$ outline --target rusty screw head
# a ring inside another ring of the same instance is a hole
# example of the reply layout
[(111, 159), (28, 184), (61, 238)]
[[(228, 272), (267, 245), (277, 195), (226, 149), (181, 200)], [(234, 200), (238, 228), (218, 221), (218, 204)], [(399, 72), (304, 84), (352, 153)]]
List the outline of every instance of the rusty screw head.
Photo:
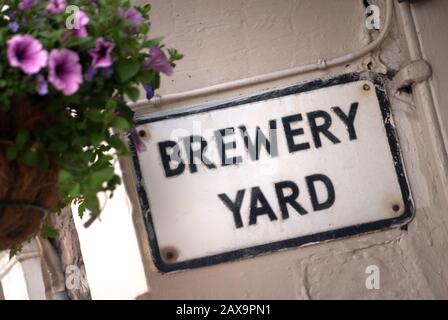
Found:
[(142, 129), (143, 130), (139, 130), (138, 133), (139, 137), (144, 138), (142, 139), (148, 138), (148, 134), (147, 131)]
[(363, 86), (363, 90), (368, 91), (370, 90), (370, 86), (368, 84), (364, 84)]
[(179, 253), (177, 249), (173, 247), (166, 247), (161, 250), (161, 255), (163, 260), (169, 263), (173, 263), (174, 262), (178, 259), (179, 255)]
[(395, 213), (396, 212), (400, 211), (400, 205), (396, 204), (395, 203), (392, 207), (392, 209)]

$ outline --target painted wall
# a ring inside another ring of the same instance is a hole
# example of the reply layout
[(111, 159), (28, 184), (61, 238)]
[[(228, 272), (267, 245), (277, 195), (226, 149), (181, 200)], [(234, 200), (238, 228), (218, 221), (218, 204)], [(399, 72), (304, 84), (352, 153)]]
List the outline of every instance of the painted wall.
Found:
[(33, 239), (31, 242), (25, 244), (21, 252), (17, 255), (10, 259), (9, 257), (9, 253), (5, 251), (0, 252), (0, 300), (46, 300), (45, 287), (42, 275), (42, 267), (37, 244)]
[(435, 99), (435, 107), (439, 115), (443, 130), (445, 145), (448, 141), (448, 108), (448, 95), (445, 93), (448, 92), (448, 66), (446, 63), (446, 54), (448, 50), (448, 34), (443, 30), (446, 30), (446, 22), (448, 15), (448, 5), (446, 1), (442, 0), (433, 0), (431, 1), (423, 1), (417, 2), (413, 5), (414, 9), (414, 18), (417, 24), (417, 28), (421, 43), (421, 47), (425, 58), (430, 61), (433, 69), (433, 77), (429, 80)]
[[(260, 257), (193, 270), (164, 275), (156, 272), (152, 264), (140, 212), (134, 207), (134, 219), (150, 290), (142, 299), (178, 298), (191, 299), (202, 298), (307, 299), (332, 298), (448, 298), (448, 250), (446, 180), (446, 168), (441, 165), (430, 142), (433, 131), (432, 125), (426, 121), (425, 112), (433, 107), (407, 93), (397, 94), (389, 87), (389, 95), (416, 208), (415, 218), (406, 230), (390, 230), (266, 255)], [(378, 35), (376, 31), (370, 32), (365, 28), (364, 7), (361, 0), (313, 0), (144, 0), (139, 3), (150, 2), (153, 6), (151, 19), (154, 36), (165, 35), (167, 43), (183, 52), (186, 57), (179, 63), (174, 76), (163, 79), (161, 95), (186, 91), (288, 68), (343, 54), (361, 47)], [(166, 105), (156, 108), (149, 106), (143, 112), (164, 108), (172, 108), (251, 93), (325, 76), (366, 69), (370, 61), (375, 71), (394, 73), (409, 62), (408, 49), (397, 10), (395, 12), (392, 30), (379, 51), (347, 65), (233, 91)], [(431, 83), (435, 103), (443, 128), (447, 127), (447, 101), (448, 71), (445, 61), (448, 43), (446, 34), (448, 11), (448, 2), (441, 0), (419, 1), (413, 8), (425, 55), (435, 70)], [(370, 265), (378, 265), (380, 272), (380, 290), (366, 289), (366, 268)], [(136, 200), (131, 183), (127, 182), (131, 200)], [(384, 19), (384, 1), (373, 1), (379, 4)], [(129, 163), (125, 161), (124, 168), (129, 170)]]

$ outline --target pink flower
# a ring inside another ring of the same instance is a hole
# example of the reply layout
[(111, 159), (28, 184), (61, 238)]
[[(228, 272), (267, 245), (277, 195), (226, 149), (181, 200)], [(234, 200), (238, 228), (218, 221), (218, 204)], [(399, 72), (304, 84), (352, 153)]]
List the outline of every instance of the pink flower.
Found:
[(50, 13), (55, 14), (60, 13), (64, 11), (66, 7), (66, 0), (49, 0), (49, 2), (45, 10)]
[(82, 68), (79, 62), (79, 56), (74, 52), (68, 49), (54, 49), (50, 52), (48, 65), (49, 73), (48, 81), (57, 89), (63, 92), (64, 95), (71, 95), (78, 91), (80, 84), (83, 82), (82, 77)]
[(22, 0), (19, 4), (19, 9), (22, 10), (27, 10), (33, 7), (37, 4), (37, 1), (35, 0)]
[(115, 45), (114, 43), (107, 41), (102, 38), (96, 39), (96, 44), (95, 48), (89, 49), (89, 53), (92, 58), (92, 67), (97, 68), (104, 68), (112, 66), (112, 60), (111, 53)]
[(38, 73), (40, 69), (47, 65), (47, 61), (48, 53), (43, 48), (42, 44), (37, 40), (33, 37), (29, 35), (17, 35), (10, 39), (7, 43), (7, 55), (9, 63), (12, 67), (16, 67), (20, 68), (23, 72), (30, 75)]
[(138, 10), (134, 8), (131, 8), (126, 11), (123, 10), (125, 9), (119, 8), (117, 10), (119, 16), (130, 21), (131, 25), (134, 27), (138, 27), (138, 26), (146, 21)]
[(150, 68), (156, 71), (161, 72), (169, 76), (173, 74), (173, 68), (163, 52), (159, 47), (153, 47), (151, 48), (150, 49), (150, 56), (148, 60), (143, 64), (144, 67), (149, 68)]
[(76, 14), (75, 21), (75, 30), (73, 30), (72, 35), (76, 37), (85, 37), (88, 35), (86, 27), (90, 20), (89, 18), (83, 11), (79, 10)]

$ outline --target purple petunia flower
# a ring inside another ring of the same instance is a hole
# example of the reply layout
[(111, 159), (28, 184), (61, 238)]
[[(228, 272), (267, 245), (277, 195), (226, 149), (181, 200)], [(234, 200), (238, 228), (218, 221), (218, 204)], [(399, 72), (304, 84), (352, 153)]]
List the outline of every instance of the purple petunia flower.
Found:
[(15, 20), (17, 18), (18, 14), (18, 12), (16, 11), (12, 11), (8, 10), (5, 12), (7, 17), (8, 17), (12, 20)]
[(117, 11), (119, 16), (130, 21), (130, 22), (133, 27), (137, 27), (141, 24), (146, 22), (142, 15), (137, 9), (133, 8), (131, 8), (125, 11), (123, 8), (118, 8)]
[(50, 13), (55, 14), (60, 13), (64, 11), (66, 7), (66, 0), (49, 0), (49, 2), (45, 10)]
[(152, 69), (165, 74), (170, 77), (173, 73), (173, 68), (165, 55), (162, 50), (158, 47), (153, 47), (151, 48), (150, 49), (150, 56), (148, 60), (143, 64), (144, 67)]
[(97, 69), (91, 66), (90, 66), (86, 72), (85, 72), (84, 76), (84, 80), (87, 81), (92, 81), (95, 76), (97, 73)]
[(37, 82), (37, 85), (36, 89), (37, 93), (41, 96), (47, 95), (48, 93), (48, 83), (45, 78), (42, 74), (38, 74), (36, 78)]
[(17, 33), (20, 27), (18, 23), (14, 21), (8, 23), (8, 28), (11, 32), (16, 33)]
[(27, 10), (33, 7), (37, 4), (37, 0), (22, 0), (19, 4), (19, 6), (18, 6), (20, 10)]
[(73, 36), (82, 38), (87, 36), (88, 35), (86, 27), (90, 20), (89, 18), (83, 11), (79, 10), (76, 14), (75, 21), (75, 30), (73, 30), (72, 34)]
[(82, 76), (82, 68), (79, 62), (79, 58), (78, 54), (68, 49), (54, 49), (50, 52), (48, 65), (49, 73), (49, 82), (52, 83), (55, 88), (63, 92), (64, 95), (71, 95), (78, 91), (80, 85), (83, 81)]
[(39, 72), (39, 70), (47, 65), (48, 52), (43, 49), (42, 44), (38, 40), (33, 37), (29, 35), (17, 35), (9, 39), (7, 43), (7, 55), (9, 63), (12, 67), (16, 67), (20, 68), (23, 72), (30, 75)]
[(131, 130), (131, 139), (134, 145), (137, 152), (137, 153), (141, 153), (146, 151), (147, 150), (145, 145), (144, 143), (138, 134), (135, 128)]
[(92, 67), (97, 68), (104, 68), (112, 66), (112, 60), (111, 53), (115, 45), (114, 43), (107, 41), (102, 38), (96, 39), (96, 44), (95, 48), (89, 49), (89, 53), (92, 58)]
[(155, 91), (154, 93), (154, 88), (148, 83), (143, 86), (146, 92), (146, 98), (149, 100), (154, 97)]

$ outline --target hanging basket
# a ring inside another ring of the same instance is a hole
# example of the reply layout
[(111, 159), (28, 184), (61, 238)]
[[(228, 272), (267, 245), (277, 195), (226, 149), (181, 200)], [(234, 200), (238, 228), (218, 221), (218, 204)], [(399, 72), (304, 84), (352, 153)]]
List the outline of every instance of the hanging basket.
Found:
[(0, 111), (0, 250), (11, 249), (34, 236), (39, 231), (45, 217), (46, 212), (55, 209), (59, 201), (58, 186), (58, 168), (51, 159), (48, 171), (43, 172), (36, 168), (27, 166), (19, 159), (7, 160), (6, 156), (7, 148), (14, 143), (16, 135), (22, 128), (31, 132), (35, 127), (52, 124), (51, 118), (45, 111), (43, 103), (32, 103), (27, 100), (13, 101), (13, 103), (8, 111)]

